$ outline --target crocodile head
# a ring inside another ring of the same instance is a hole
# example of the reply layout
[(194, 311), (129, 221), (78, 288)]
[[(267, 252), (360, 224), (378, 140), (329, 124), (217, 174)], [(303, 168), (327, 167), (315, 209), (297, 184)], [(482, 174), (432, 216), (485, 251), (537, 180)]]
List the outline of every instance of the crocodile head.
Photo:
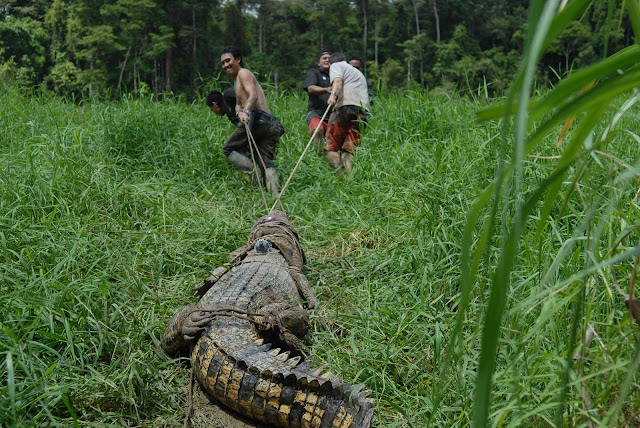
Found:
[(284, 212), (274, 211), (258, 219), (255, 223), (251, 231), (249, 238), (249, 243), (253, 248), (259, 239), (263, 238), (271, 243), (273, 247), (279, 250), (288, 262), (290, 266), (295, 266), (302, 269), (307, 260), (299, 241), (299, 236), (292, 226), (287, 216)]

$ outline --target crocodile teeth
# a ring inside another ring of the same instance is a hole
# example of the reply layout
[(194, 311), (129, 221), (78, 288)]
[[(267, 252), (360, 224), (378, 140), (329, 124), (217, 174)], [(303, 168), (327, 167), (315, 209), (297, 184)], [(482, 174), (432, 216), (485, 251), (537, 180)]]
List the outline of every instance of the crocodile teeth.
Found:
[(324, 366), (320, 366), (310, 372), (310, 374), (314, 376), (319, 377), (323, 370), (324, 370)]
[(290, 358), (287, 363), (287, 366), (291, 369), (297, 366), (301, 359), (300, 355), (296, 357)]
[(311, 365), (311, 361), (309, 359), (298, 366), (297, 369), (303, 372), (304, 372), (308, 371)]
[(276, 356), (276, 359), (283, 362), (286, 361), (287, 361), (288, 358), (290, 353), (289, 351), (285, 352), (284, 352)]
[(267, 352), (268, 355), (273, 356), (278, 356), (278, 353), (279, 355), (281, 349), (279, 348), (275, 348), (272, 350)]
[(332, 379), (335, 375), (335, 373), (331, 370), (330, 370), (325, 373), (319, 376), (320, 378), (328, 380)]
[(267, 352), (271, 348), (271, 344), (267, 343), (258, 347), (257, 350), (260, 352)]
[(364, 384), (354, 385), (350, 398), (350, 402), (352, 405), (356, 405), (359, 401), (358, 399), (360, 394), (360, 391), (364, 388)]

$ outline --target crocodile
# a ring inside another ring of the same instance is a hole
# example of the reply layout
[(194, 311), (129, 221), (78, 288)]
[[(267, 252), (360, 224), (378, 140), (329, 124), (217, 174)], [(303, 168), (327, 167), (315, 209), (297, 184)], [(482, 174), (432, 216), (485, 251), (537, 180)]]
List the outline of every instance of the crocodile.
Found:
[(305, 357), (309, 350), (301, 340), (310, 329), (309, 317), (305, 307), (313, 308), (319, 303), (303, 271), (306, 260), (298, 236), (285, 213), (273, 212), (257, 220), (246, 244), (230, 254), (228, 263), (216, 269), (195, 292), (200, 298), (199, 303), (186, 306), (168, 324), (160, 345), (165, 353), (171, 356), (187, 353), (196, 378), (204, 392), (221, 404), (246, 417), (266, 425), (279, 427), (342, 428), (369, 428), (375, 405), (363, 385), (353, 386), (322, 367), (313, 367), (310, 359)]

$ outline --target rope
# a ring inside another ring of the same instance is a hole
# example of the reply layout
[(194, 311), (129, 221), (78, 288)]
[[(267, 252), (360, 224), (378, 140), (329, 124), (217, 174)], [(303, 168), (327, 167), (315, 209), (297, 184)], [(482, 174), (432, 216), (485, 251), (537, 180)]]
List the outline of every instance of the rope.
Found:
[[(296, 311), (306, 316), (306, 312), (302, 309), (291, 305), (286, 306), (273, 309), (264, 313), (251, 312), (235, 307), (219, 307), (210, 309), (206, 308), (194, 308), (192, 312), (207, 312), (210, 319), (217, 316), (228, 317), (233, 317), (245, 320), (255, 325), (258, 330), (273, 334), (277, 334), (280, 341), (292, 349), (305, 350), (309, 348), (288, 329), (280, 315), (285, 311)], [(263, 318), (261, 320), (256, 318)]]
[[(188, 428), (191, 417), (193, 413), (193, 407), (194, 409), (193, 400), (193, 390), (195, 374), (195, 370), (194, 365), (191, 365), (189, 385), (188, 388), (188, 407), (185, 413), (185, 417), (183, 421), (183, 428)], [(194, 346), (192, 342), (190, 349), (189, 355), (192, 354)]]
[[(286, 182), (279, 194), (275, 202), (269, 211), (269, 213), (273, 212), (277, 204), (280, 203), (282, 207), (281, 198), (288, 186), (301, 162), (308, 150), (319, 129), (319, 125), (314, 131), (309, 141), (299, 159)], [(328, 106), (323, 115), (321, 119), (320, 123), (322, 123), (331, 107), (332, 106)]]
[[(249, 140), (250, 144), (250, 151), (253, 165), (254, 169), (254, 173), (258, 180), (260, 190), (263, 201), (266, 209), (268, 209), (268, 205), (266, 199), (265, 193), (262, 184), (262, 175), (258, 169), (255, 159), (254, 152), (254, 147), (258, 154), (264, 169), (264, 163), (261, 156), (249, 127), (245, 122), (245, 130)], [(266, 175), (266, 167), (264, 170)]]

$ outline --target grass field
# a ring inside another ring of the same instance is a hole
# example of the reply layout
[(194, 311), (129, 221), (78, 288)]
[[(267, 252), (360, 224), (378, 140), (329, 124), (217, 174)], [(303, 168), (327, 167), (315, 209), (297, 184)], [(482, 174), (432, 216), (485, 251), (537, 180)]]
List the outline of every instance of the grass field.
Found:
[[(597, 146), (597, 138), (616, 117), (610, 108), (593, 136), (598, 153), (591, 151), (567, 171), (542, 227), (536, 228), (543, 204), (536, 205), (524, 222), (507, 287), (502, 290), (505, 308), (497, 329), (487, 329), (495, 283), (491, 279), (500, 269), (508, 219), (517, 216), (516, 206), (553, 172), (559, 159), (527, 158), (519, 164), (522, 179), (507, 186), (499, 206), (489, 197), (474, 210), (473, 204), (509, 165), (512, 150), (502, 121), (474, 122), (482, 103), (472, 98), (439, 98), (417, 91), (378, 97), (351, 176), (336, 175), (318, 153), (308, 153), (282, 200), (308, 255), (307, 273), (322, 305), (312, 312), (313, 329), (307, 338), (317, 362), (342, 373), (348, 382), (366, 384), (376, 402), (375, 427), (470, 426), (483, 341), (492, 336), (498, 344), (487, 409), (491, 426), (640, 425), (640, 396), (636, 364), (638, 328), (630, 317), (609, 265), (624, 292), (628, 292), (639, 235), (638, 173), (640, 108), (634, 104), (613, 125), (606, 147)], [(0, 426), (182, 426), (189, 371), (161, 353), (158, 344), (167, 322), (181, 306), (194, 301), (191, 291), (236, 248), (244, 244), (253, 222), (266, 211), (259, 191), (229, 165), (220, 148), (232, 126), (200, 104), (190, 105), (180, 100), (127, 99), (116, 103), (96, 100), (78, 105), (39, 93), (22, 94), (10, 86), (0, 88), (0, 389)], [(306, 98), (295, 93), (269, 97), (272, 109), (286, 127), (276, 162), (283, 184), (308, 141), (304, 121)], [(466, 303), (460, 286), (464, 250), (478, 265)], [(541, 139), (533, 155), (552, 157), (561, 153), (555, 146), (562, 124)], [(589, 347), (582, 340), (589, 326), (596, 333)], [(473, 230), (474, 224), (489, 224), (487, 235)], [(627, 254), (617, 263), (609, 262), (614, 254)]]

